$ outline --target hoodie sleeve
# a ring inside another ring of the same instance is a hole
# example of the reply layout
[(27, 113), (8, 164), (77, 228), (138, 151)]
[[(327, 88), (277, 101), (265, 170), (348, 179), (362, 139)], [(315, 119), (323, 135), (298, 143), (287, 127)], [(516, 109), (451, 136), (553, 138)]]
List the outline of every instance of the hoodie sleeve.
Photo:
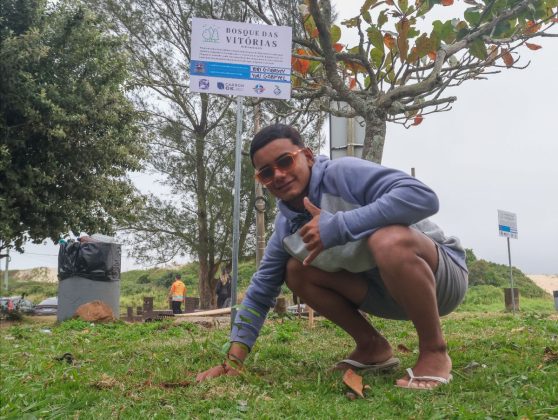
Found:
[(417, 179), (397, 170), (388, 168), (362, 159), (347, 158), (332, 161), (323, 176), (324, 192), (337, 196), (345, 201), (360, 206), (355, 209), (333, 213), (322, 210), (319, 223), (322, 242), (325, 249), (367, 237), (380, 228), (391, 225), (399, 224), (409, 226), (438, 212), (439, 204), (436, 194), (428, 187)]
[[(251, 348), (256, 340), (270, 308), (274, 306), (276, 297), (279, 295), (284, 279), (284, 273), (287, 262), (290, 256), (284, 251), (278, 231), (280, 230), (279, 224), (276, 220), (275, 230), (270, 239), (267, 245), (259, 268), (252, 278), (251, 282), (247, 290), (244, 298), (237, 313), (231, 330), (230, 341), (240, 342)], [(278, 215), (278, 219), (282, 216)]]

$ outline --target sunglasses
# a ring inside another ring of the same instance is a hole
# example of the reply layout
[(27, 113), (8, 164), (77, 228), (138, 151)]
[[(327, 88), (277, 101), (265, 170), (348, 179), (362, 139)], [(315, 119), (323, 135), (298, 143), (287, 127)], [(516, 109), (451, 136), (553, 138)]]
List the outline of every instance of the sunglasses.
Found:
[(257, 171), (255, 175), (256, 179), (261, 183), (265, 185), (269, 185), (273, 180), (275, 174), (275, 170), (279, 169), (283, 171), (289, 170), (295, 165), (295, 161), (296, 157), (299, 153), (306, 149), (299, 149), (293, 152), (289, 152), (284, 154), (275, 160), (273, 164), (265, 166)]

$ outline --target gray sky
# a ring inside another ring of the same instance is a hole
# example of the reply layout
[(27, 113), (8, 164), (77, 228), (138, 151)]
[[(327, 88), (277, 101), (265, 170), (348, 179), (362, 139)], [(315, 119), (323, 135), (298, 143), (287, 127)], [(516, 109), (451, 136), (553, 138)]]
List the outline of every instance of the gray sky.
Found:
[[(532, 62), (526, 70), (505, 70), (500, 74), (490, 76), (488, 80), (469, 81), (449, 93), (459, 98), (450, 112), (427, 115), (421, 125), (407, 130), (397, 125), (388, 125), (383, 164), (409, 172), (411, 167), (416, 168), (416, 176), (436, 191), (441, 204), (439, 213), (432, 218), (447, 234), (459, 237), (465, 247), (473, 249), (477, 257), (502, 264), (508, 264), (506, 239), (498, 236), (497, 208), (517, 213), (519, 239), (510, 239), (512, 264), (528, 274), (558, 274), (558, 137), (556, 133), (558, 82), (558, 38), (532, 41), (544, 47), (537, 51), (522, 51), (523, 63)], [(28, 245), (24, 255), (12, 253), (10, 268), (17, 269), (57, 265), (57, 246)], [(344, 0), (339, 12), (342, 19), (355, 16), (363, 1)], [(150, 177), (136, 177), (142, 190), (148, 189), (145, 184), (153, 182)], [(123, 258), (123, 271), (134, 268), (133, 261)]]

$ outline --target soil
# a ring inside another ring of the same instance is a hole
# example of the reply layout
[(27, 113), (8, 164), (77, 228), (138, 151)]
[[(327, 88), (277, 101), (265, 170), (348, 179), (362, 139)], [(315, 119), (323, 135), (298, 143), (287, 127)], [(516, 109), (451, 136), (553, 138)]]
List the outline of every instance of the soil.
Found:
[(552, 295), (553, 291), (558, 290), (558, 275), (527, 275), (533, 282), (546, 291)]

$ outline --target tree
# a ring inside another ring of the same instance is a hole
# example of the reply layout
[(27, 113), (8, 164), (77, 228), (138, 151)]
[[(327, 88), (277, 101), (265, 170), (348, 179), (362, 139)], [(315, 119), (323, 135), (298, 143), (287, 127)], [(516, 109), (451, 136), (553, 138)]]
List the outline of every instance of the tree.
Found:
[[(335, 115), (345, 117), (361, 116), (366, 124), (363, 158), (381, 163), (386, 131), (386, 121), (400, 123), (407, 127), (419, 125), (427, 114), (449, 110), (456, 97), (446, 95), (446, 90), (467, 81), (483, 78), (504, 68), (520, 68), (518, 50), (523, 47), (535, 50), (541, 47), (532, 42), (533, 38), (556, 36), (551, 30), (556, 27), (558, 2), (554, 0), (463, 0), (469, 7), (461, 12), (453, 0), (417, 0), (411, 3), (407, 0), (364, 0), (359, 15), (342, 22), (343, 27), (357, 32), (358, 40), (355, 45), (340, 45), (341, 27), (331, 24), (331, 0), (305, 0), (301, 12), (306, 32), (304, 37), (293, 39), (296, 46), (293, 52), (293, 86), (298, 98), (326, 96), (333, 101), (348, 102), (351, 111), (341, 111), (334, 107), (322, 108)], [(251, 0), (242, 0), (270, 25), (276, 22), (272, 11), (265, 11)], [(436, 6), (453, 7), (453, 19), (433, 20)]]
[[(137, 88), (137, 102), (150, 115), (149, 128), (152, 135), (150, 165), (153, 171), (161, 175), (171, 195), (166, 200), (150, 194), (146, 205), (137, 215), (137, 221), (126, 226), (126, 231), (132, 235), (134, 255), (139, 261), (161, 263), (170, 261), (180, 255), (192, 255), (199, 263), (198, 283), (201, 308), (211, 307), (215, 297), (216, 273), (221, 263), (231, 260), (235, 132), (235, 110), (232, 97), (192, 93), (188, 90), (191, 25), (190, 18), (194, 16), (246, 21), (247, 10), (237, 7), (231, 8), (227, 2), (187, 2), (176, 0), (89, 0), (95, 9), (104, 13), (114, 24), (115, 31), (128, 37), (127, 47), (135, 63), (133, 71)], [(240, 244), (241, 255), (248, 253), (248, 245), (253, 244), (255, 199), (253, 173), (249, 159), (244, 155), (242, 165)], [(287, 104), (263, 104), (262, 112), (267, 119), (281, 111), (281, 118), (309, 131), (317, 127), (300, 109)], [(243, 128), (245, 142), (251, 135), (250, 106), (255, 103), (248, 101)]]
[(145, 147), (139, 124), (141, 116), (126, 95), (128, 57), (123, 48), (123, 38), (108, 34), (106, 22), (78, 3), (61, 1), (47, 6), (47, 0), (3, 0), (1, 9), (0, 96), (0, 247), (14, 247), (21, 252), (27, 239), (37, 243), (47, 238), (57, 241), (63, 233), (89, 231), (111, 233), (117, 224), (132, 217), (132, 208), (141, 202), (126, 175), (127, 171), (139, 170)]

